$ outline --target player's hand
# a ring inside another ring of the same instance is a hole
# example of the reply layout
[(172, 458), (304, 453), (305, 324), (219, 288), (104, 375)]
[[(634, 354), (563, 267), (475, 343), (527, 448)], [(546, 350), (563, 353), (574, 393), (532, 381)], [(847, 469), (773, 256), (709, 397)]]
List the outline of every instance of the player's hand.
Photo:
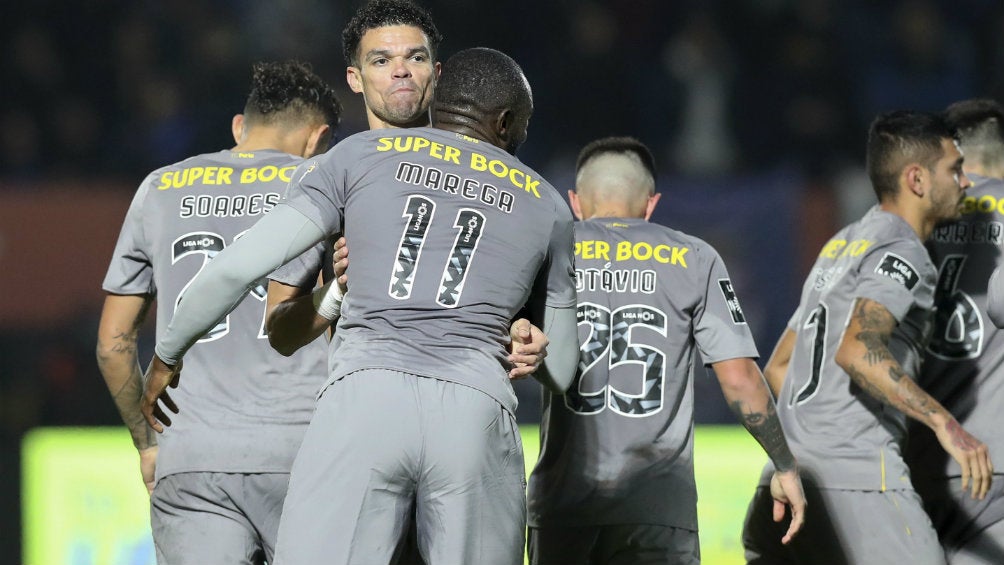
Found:
[(158, 356), (154, 355), (152, 360), (148, 367), (144, 378), (145, 388), (141, 405), (141, 410), (148, 424), (160, 434), (164, 431), (163, 425), (170, 426), (171, 420), (160, 406), (159, 401), (172, 412), (176, 414), (180, 411), (166, 390), (168, 386), (174, 388), (178, 386), (182, 364), (180, 361), (176, 366), (170, 366), (163, 362)]
[(798, 532), (804, 523), (806, 503), (802, 484), (797, 469), (783, 472), (777, 471), (773, 474), (770, 485), (771, 495), (774, 499), (773, 508), (773, 520), (778, 523), (784, 518), (786, 506), (790, 507), (791, 515), (791, 520), (788, 530), (781, 540), (783, 544), (788, 544)]
[(990, 488), (993, 474), (993, 467), (989, 455), (989, 451), (986, 445), (963, 429), (956, 419), (952, 418), (943, 426), (935, 427), (936, 436), (943, 447), (961, 466), (961, 487), (963, 491), (967, 490), (971, 481), (971, 493), (973, 498), (982, 500)]
[(155, 479), (155, 474), (156, 462), (158, 451), (158, 446), (154, 446), (139, 450), (141, 474), (149, 495), (152, 495)]
[(524, 378), (535, 372), (547, 354), (547, 347), (549, 340), (541, 330), (524, 318), (520, 318), (514, 322), (510, 328), (509, 361), (514, 365), (509, 374), (511, 380), (516, 380)]
[(333, 262), (334, 274), (341, 290), (343, 294), (347, 292), (347, 282), (348, 278), (346, 273), (348, 265), (348, 248), (344, 235), (335, 242), (333, 258)]

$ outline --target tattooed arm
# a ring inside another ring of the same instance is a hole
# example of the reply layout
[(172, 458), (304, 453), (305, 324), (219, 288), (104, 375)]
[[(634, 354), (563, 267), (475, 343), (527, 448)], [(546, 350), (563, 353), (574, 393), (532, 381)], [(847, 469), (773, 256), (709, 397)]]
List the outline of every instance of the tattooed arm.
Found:
[(782, 540), (786, 545), (798, 531), (804, 519), (805, 501), (795, 459), (789, 449), (779, 420), (776, 413), (775, 404), (762, 374), (754, 361), (749, 358), (738, 358), (713, 363), (712, 365), (726, 399), (733, 411), (752, 436), (757, 440), (774, 463), (776, 471), (771, 483), (771, 492), (774, 499), (774, 520), (779, 521), (783, 518), (785, 505), (790, 506), (792, 515), (791, 525)]
[(152, 295), (107, 295), (99, 324), (96, 354), (98, 366), (118, 410), (132, 437), (133, 442), (140, 454), (141, 472), (149, 492), (152, 492), (157, 449), (156, 434), (147, 424), (140, 410), (140, 403), (143, 393), (142, 372), (138, 363), (137, 343), (138, 333), (152, 302)]
[(966, 489), (971, 476), (973, 498), (983, 499), (990, 485), (992, 470), (988, 449), (984, 444), (964, 430), (945, 408), (916, 384), (906, 373), (887, 347), (898, 321), (881, 303), (858, 297), (835, 358), (836, 363), (844, 369), (853, 381), (872, 397), (899, 410), (931, 428), (944, 448), (961, 466), (962, 488)]

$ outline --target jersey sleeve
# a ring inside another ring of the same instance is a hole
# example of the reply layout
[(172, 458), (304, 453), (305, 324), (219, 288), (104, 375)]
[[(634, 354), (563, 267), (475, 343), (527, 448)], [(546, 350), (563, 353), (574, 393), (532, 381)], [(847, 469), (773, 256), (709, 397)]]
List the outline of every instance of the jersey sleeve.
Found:
[(156, 291), (151, 253), (144, 229), (143, 212), (145, 200), (154, 175), (152, 174), (145, 179), (136, 192), (125, 217), (102, 287), (108, 293), (126, 295), (155, 294)]
[(755, 343), (725, 265), (723, 261), (716, 251), (710, 248), (711, 264), (707, 272), (704, 297), (695, 309), (693, 325), (695, 342), (706, 364), (737, 358), (759, 358)]
[(344, 207), (346, 199), (347, 171), (340, 163), (352, 163), (349, 148), (344, 147), (350, 140), (341, 143), (324, 155), (304, 162), (294, 172), (285, 194), (283, 202), (307, 217), (327, 235), (342, 231)]
[(911, 308), (917, 301), (917, 293), (930, 292), (933, 282), (934, 273), (929, 272), (930, 261), (926, 255), (926, 250), (919, 244), (905, 240), (899, 240), (872, 250), (862, 259), (855, 289), (855, 298), (866, 298), (883, 305), (894, 317), (898, 322), (902, 321)]
[(542, 270), (546, 277), (546, 305), (553, 308), (564, 308), (575, 307), (577, 298), (576, 292), (574, 262), (574, 224), (571, 214), (562, 201), (557, 210), (550, 238), (546, 264)]
[(1002, 267), (998, 267), (992, 274), (988, 283), (987, 295), (988, 299), (987, 304), (987, 313), (991, 321), (999, 328), (1004, 328), (1004, 272), (1002, 272)]
[(329, 240), (324, 240), (271, 273), (267, 278), (283, 284), (304, 289), (311, 289), (315, 287), (325, 262), (325, 258), (331, 258), (328, 254)]

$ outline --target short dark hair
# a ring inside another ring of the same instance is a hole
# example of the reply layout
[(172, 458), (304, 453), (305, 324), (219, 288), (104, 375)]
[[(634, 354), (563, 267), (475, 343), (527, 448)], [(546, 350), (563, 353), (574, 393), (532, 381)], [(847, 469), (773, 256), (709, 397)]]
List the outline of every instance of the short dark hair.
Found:
[(428, 10), (408, 0), (373, 0), (361, 7), (347, 24), (342, 33), (343, 52), (347, 65), (358, 67), (358, 49), (362, 36), (369, 30), (386, 26), (401, 25), (418, 27), (428, 39), (431, 50), (430, 56), (435, 61), (442, 38)]
[(948, 123), (956, 132), (967, 161), (974, 162), (985, 167), (999, 168), (1004, 167), (1004, 109), (996, 100), (986, 98), (960, 101), (950, 105), (945, 112)]
[(871, 124), (868, 135), (866, 168), (874, 190), (880, 202), (894, 199), (899, 192), (898, 179), (903, 168), (914, 161), (929, 169), (933, 169), (943, 154), (942, 140), (947, 139), (954, 139), (954, 132), (942, 114), (902, 110), (898, 110), (879, 115)]
[(339, 124), (342, 108), (333, 88), (312, 72), (309, 64), (293, 60), (282, 62), (258, 62), (253, 65), (252, 76), (252, 86), (244, 110), (246, 118), (250, 124), (276, 125), (280, 123), (299, 123), (319, 119), (334, 128)]
[(595, 157), (609, 153), (627, 153), (636, 155), (643, 165), (655, 180), (657, 175), (654, 157), (648, 147), (636, 138), (627, 136), (613, 136), (595, 140), (586, 145), (579, 153), (576, 164), (577, 173), (584, 167), (586, 163)]
[(484, 114), (505, 109), (511, 110), (518, 118), (529, 119), (533, 109), (532, 91), (520, 66), (508, 55), (490, 48), (479, 47), (462, 50), (453, 55), (443, 64), (441, 76), (436, 89), (435, 105), (459, 109), (468, 108), (476, 112)]

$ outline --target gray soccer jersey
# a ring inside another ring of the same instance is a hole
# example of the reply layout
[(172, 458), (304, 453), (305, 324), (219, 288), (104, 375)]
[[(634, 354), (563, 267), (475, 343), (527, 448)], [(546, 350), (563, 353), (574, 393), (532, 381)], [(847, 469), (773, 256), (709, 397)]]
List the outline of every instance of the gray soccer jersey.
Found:
[(348, 294), (343, 303), (337, 329), (341, 344), (330, 358), (331, 380), (363, 368), (384, 368), (443, 379), (479, 389), (512, 411), (516, 400), (508, 379), (505, 347), (510, 321), (531, 295), (544, 297), (548, 306), (561, 308), (575, 306), (571, 213), (556, 191), (532, 170), (498, 147), (458, 134), (432, 128), (380, 130), (356, 134), (322, 156), (303, 164), (295, 173), (285, 203), (307, 216), (327, 234), (343, 232), (353, 248)]
[[(939, 268), (938, 286), (935, 295), (936, 316), (934, 330), (918, 380), (919, 384), (956, 417), (964, 428), (989, 446), (992, 461), (1004, 459), (1004, 434), (1000, 433), (999, 407), (1004, 406), (1004, 333), (992, 324), (986, 314), (988, 281), (994, 269), (1004, 264), (1004, 181), (968, 175), (974, 184), (967, 192), (961, 220), (936, 228), (928, 244), (934, 264)], [(934, 477), (959, 476), (960, 467), (941, 447), (933, 433), (927, 427), (911, 422), (907, 458), (913, 474)]]
[(645, 523), (697, 530), (696, 495), (692, 457), (693, 433), (693, 363), (696, 349), (707, 363), (759, 355), (724, 264), (714, 248), (699, 239), (641, 219), (599, 219), (577, 222), (575, 236), (579, 328), (581, 348), (579, 370), (566, 396), (545, 393), (540, 458), (530, 478), (528, 493), (529, 524), (534, 527)]
[[(187, 353), (179, 387), (170, 393), (182, 409), (159, 439), (157, 477), (188, 471), (241, 472), (288, 472), (312, 412), (315, 396), (326, 375), (325, 344), (320, 339), (288, 359), (271, 350), (263, 330), (266, 294), (264, 280), (252, 287), (243, 303), (222, 320)], [(301, 159), (277, 151), (267, 150), (244, 153), (225, 151), (197, 156), (151, 173), (140, 186), (129, 209), (102, 288), (113, 294), (157, 294), (157, 332), (159, 340), (192, 278), (218, 253), (280, 201), (282, 192)]]
[(868, 490), (911, 489), (909, 478), (900, 450), (905, 433), (905, 416), (897, 410), (884, 405), (856, 386), (834, 359), (856, 299), (864, 297), (883, 305), (898, 321), (888, 347), (911, 379), (918, 374), (923, 348), (930, 333), (936, 271), (915, 231), (901, 218), (875, 206), (859, 221), (842, 229), (823, 248), (803, 287), (800, 304), (788, 327), (798, 334), (777, 408), (790, 447), (801, 467), (810, 470), (821, 488)]

